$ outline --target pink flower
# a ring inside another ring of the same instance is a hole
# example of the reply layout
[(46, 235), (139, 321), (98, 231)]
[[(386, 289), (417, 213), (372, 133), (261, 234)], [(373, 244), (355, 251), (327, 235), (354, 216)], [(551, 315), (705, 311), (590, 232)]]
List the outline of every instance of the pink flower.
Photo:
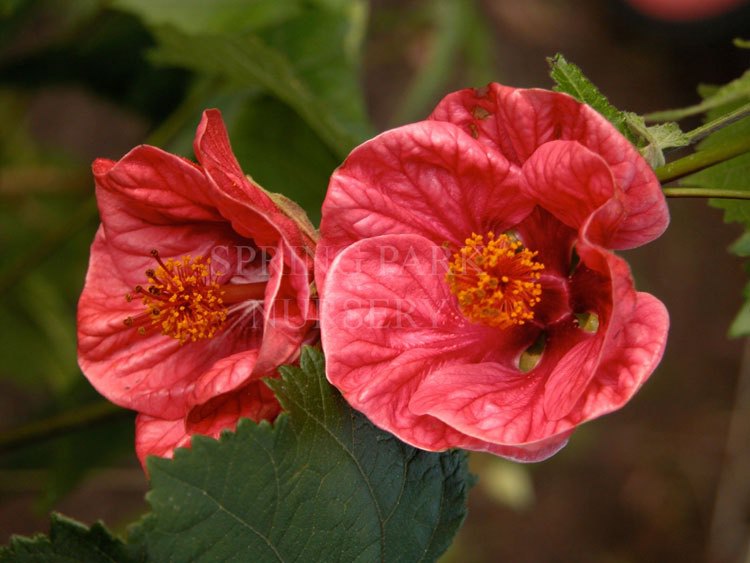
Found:
[(151, 146), (138, 146), (117, 162), (99, 158), (93, 165), (97, 199), (102, 223), (92, 245), (90, 263), (78, 311), (78, 350), (80, 367), (97, 390), (115, 404), (138, 411), (136, 445), (142, 462), (147, 454), (170, 456), (174, 447), (188, 445), (192, 433), (216, 436), (222, 429), (234, 427), (239, 416), (272, 420), (280, 410), (277, 401), (260, 379), (275, 374), (277, 366), (294, 361), (311, 328), (310, 288), (314, 231), (288, 201), (272, 197), (244, 176), (233, 154), (218, 110), (205, 111), (193, 143), (199, 165)]
[(316, 283), (321, 295), (321, 335), (327, 359), (327, 376), (352, 405), (376, 424), (416, 447), (436, 451), (457, 447), (486, 451), (522, 461), (538, 461), (559, 451), (577, 425), (623, 406), (651, 374), (663, 354), (669, 319), (662, 303), (649, 294), (635, 292), (627, 263), (608, 250), (635, 247), (657, 238), (668, 225), (668, 213), (658, 180), (634, 148), (600, 114), (563, 94), (540, 90), (520, 90), (493, 84), (481, 90), (463, 90), (445, 97), (428, 120), (389, 131), (356, 148), (333, 176), (324, 206), (316, 263)]

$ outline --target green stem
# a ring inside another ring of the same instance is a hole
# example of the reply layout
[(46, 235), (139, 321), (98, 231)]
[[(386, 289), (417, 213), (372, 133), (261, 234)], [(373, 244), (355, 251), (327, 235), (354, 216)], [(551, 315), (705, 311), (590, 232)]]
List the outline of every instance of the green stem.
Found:
[(737, 140), (731, 143), (725, 143), (718, 147), (699, 151), (660, 167), (655, 170), (657, 177), (662, 183), (666, 183), (675, 180), (704, 169), (715, 164), (728, 160), (746, 152), (750, 151), (750, 137), (745, 137)]
[(106, 401), (99, 401), (48, 418), (32, 422), (23, 426), (9, 430), (0, 433), (0, 453), (4, 453), (70, 432), (92, 426), (107, 420), (127, 415), (131, 416), (132, 412), (121, 408)]
[(750, 103), (748, 103), (703, 125), (686, 133), (686, 135), (690, 140), (690, 144), (693, 144), (713, 133), (749, 115), (750, 115)]
[(729, 199), (741, 199), (745, 200), (750, 199), (750, 191), (717, 189), (687, 186), (682, 186), (678, 187), (666, 187), (662, 189), (666, 197), (681, 198), (706, 198)]

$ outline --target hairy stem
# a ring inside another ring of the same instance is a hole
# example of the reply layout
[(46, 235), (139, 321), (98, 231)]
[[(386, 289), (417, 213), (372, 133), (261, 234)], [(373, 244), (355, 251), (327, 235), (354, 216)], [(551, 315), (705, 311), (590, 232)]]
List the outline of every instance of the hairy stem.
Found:
[(666, 197), (679, 198), (707, 198), (730, 199), (750, 199), (750, 191), (717, 189), (687, 186), (667, 187), (662, 189)]
[(750, 151), (750, 137), (744, 138), (738, 139), (731, 143), (727, 143), (715, 148), (698, 151), (685, 157), (666, 164), (660, 167), (655, 170), (657, 177), (663, 184), (683, 177), (699, 171), (711, 166), (725, 161)]
[(693, 144), (706, 137), (712, 133), (721, 129), (749, 115), (750, 115), (750, 103), (748, 103), (703, 125), (686, 133), (686, 136), (690, 139), (690, 143)]

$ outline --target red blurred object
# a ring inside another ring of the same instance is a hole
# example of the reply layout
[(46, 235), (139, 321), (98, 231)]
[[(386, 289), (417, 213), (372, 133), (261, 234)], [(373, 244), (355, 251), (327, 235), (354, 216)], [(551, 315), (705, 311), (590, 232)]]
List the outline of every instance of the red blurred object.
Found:
[(747, 3), (747, 0), (626, 0), (632, 7), (646, 15), (653, 18), (669, 21), (682, 22), (695, 21), (719, 16), (737, 7)]

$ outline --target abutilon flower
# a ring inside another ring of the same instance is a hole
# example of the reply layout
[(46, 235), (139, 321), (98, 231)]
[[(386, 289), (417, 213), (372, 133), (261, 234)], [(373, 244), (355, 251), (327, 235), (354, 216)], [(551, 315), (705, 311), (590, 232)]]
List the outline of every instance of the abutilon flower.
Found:
[(353, 407), (363, 412), (373, 423), (417, 447), (434, 451), (455, 447), (486, 451), (521, 461), (542, 460), (562, 448), (577, 425), (623, 406), (651, 374), (664, 352), (669, 319), (663, 304), (651, 295), (635, 291), (627, 263), (610, 250), (636, 247), (657, 238), (668, 225), (668, 213), (659, 182), (634, 147), (595, 111), (564, 94), (535, 89), (523, 90), (492, 84), (480, 90), (462, 90), (445, 97), (427, 120), (388, 131), (356, 148), (332, 177), (323, 209), (321, 235), (316, 254), (316, 284), (320, 293), (321, 339), (327, 359), (327, 376)]
[(81, 369), (96, 389), (113, 403), (138, 411), (135, 447), (142, 463), (147, 455), (171, 456), (174, 447), (188, 445), (193, 433), (215, 436), (224, 428), (234, 428), (238, 418), (273, 419), (281, 408), (261, 378), (275, 375), (277, 366), (297, 360), (301, 343), (311, 336), (310, 289), (315, 232), (290, 202), (268, 194), (244, 176), (234, 156), (218, 109), (205, 111), (193, 144), (199, 165), (151, 146), (138, 146), (117, 162), (100, 158), (92, 164), (101, 223), (92, 246), (89, 267), (78, 310), (78, 353)]

